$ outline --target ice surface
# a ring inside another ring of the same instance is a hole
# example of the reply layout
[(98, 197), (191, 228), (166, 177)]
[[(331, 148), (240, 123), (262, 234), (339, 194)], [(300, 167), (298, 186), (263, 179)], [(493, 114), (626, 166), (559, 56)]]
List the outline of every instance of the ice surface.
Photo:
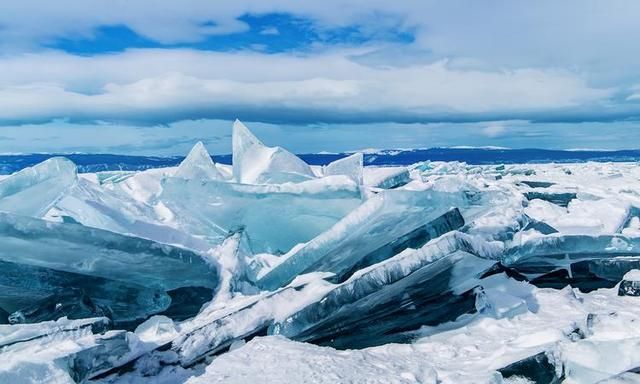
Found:
[(189, 366), (209, 355), (215, 354), (237, 341), (257, 335), (266, 333), (268, 328), (275, 322), (286, 318), (310, 303), (319, 300), (328, 289), (328, 285), (319, 280), (289, 287), (270, 293), (265, 293), (255, 296), (241, 297), (228, 301), (227, 305), (217, 310), (209, 310), (205, 309), (202, 315), (184, 326), (183, 332), (172, 344), (172, 349), (178, 353), (180, 363), (184, 366)]
[(527, 383), (538, 383), (559, 384), (564, 378), (560, 366), (560, 372), (557, 371), (553, 357), (550, 360), (548, 353), (542, 352), (511, 364), (499, 370), (501, 378), (506, 380), (507, 383), (513, 382), (518, 383), (522, 382)]
[(367, 255), (430, 222), (454, 207), (461, 207), (469, 205), (463, 193), (431, 191), (386, 191), (372, 197), (328, 230), (301, 247), (282, 257), (282, 261), (270, 270), (259, 272), (258, 285), (264, 288), (273, 289), (285, 285), (301, 273), (315, 271), (332, 272), (338, 275), (348, 272)]
[(0, 325), (0, 347), (4, 347), (21, 342), (30, 341), (66, 332), (77, 332), (86, 329), (90, 329), (92, 333), (101, 333), (107, 330), (111, 324), (108, 318), (87, 318), (79, 320), (69, 320), (65, 316), (55, 321), (48, 321), (35, 324), (26, 324)]
[(74, 185), (77, 179), (76, 172), (76, 166), (69, 160), (59, 157), (54, 157), (32, 167), (26, 168), (0, 181), (0, 211), (9, 212), (22, 215), (38, 217), (44, 215), (53, 204), (64, 195), (69, 188)]
[(245, 125), (237, 119), (233, 125), (232, 143), (233, 149), (233, 175), (237, 182), (249, 184), (270, 184), (288, 182), (298, 182), (314, 178), (314, 174), (310, 167), (302, 160), (293, 154), (280, 147), (266, 147), (259, 139), (253, 135)]
[(507, 267), (511, 268), (524, 275), (538, 286), (561, 287), (570, 284), (583, 290), (590, 290), (606, 287), (611, 288), (621, 280), (626, 272), (640, 267), (640, 251), (638, 239), (629, 238), (619, 235), (586, 236), (580, 235), (554, 235), (533, 239), (521, 245), (514, 246), (506, 251), (502, 261)]
[(365, 169), (363, 180), (364, 180), (365, 185), (376, 188), (387, 189), (392, 189), (400, 187), (410, 182), (411, 178), (410, 174), (407, 168), (403, 167), (372, 167)]
[(164, 180), (162, 193), (159, 200), (174, 213), (176, 225), (184, 231), (207, 239), (211, 244), (220, 244), (229, 233), (243, 227), (250, 241), (252, 252), (286, 253), (295, 245), (309, 240), (329, 228), (361, 203), (360, 190), (352, 180), (345, 176), (330, 176), (298, 183), (288, 183), (277, 185), (250, 185), (217, 181), (200, 181), (171, 178)]
[(491, 244), (475, 243), (473, 239), (457, 232), (453, 232), (429, 243), (418, 250), (407, 250), (390, 259), (359, 272), (346, 282), (332, 290), (320, 300), (272, 327), (272, 332), (299, 340), (310, 341), (345, 348), (352, 348), (391, 342), (393, 334), (416, 329), (425, 324), (434, 325), (453, 320), (465, 313), (474, 310), (475, 297), (470, 290), (477, 284), (479, 276), (496, 262), (492, 260), (500, 250)]
[(459, 162), (427, 162), (408, 167), (363, 167), (357, 154), (313, 170), (292, 154), (278, 148), (267, 148), (238, 122), (234, 142), (234, 167), (215, 164), (199, 143), (180, 167), (141, 171), (74, 175), (73, 165), (60, 159), (41, 164), (31, 171), (4, 178), (1, 197), (15, 200), (8, 208), (29, 208), (22, 212), (0, 214), (0, 322), (18, 322), (0, 327), (0, 382), (67, 382), (89, 380), (100, 383), (249, 382), (365, 382), (502, 383), (563, 380), (567, 384), (633, 379), (640, 365), (636, 276), (628, 271), (640, 269), (639, 235), (640, 167), (633, 163), (471, 165)]
[(80, 289), (73, 287), (68, 287), (52, 295), (46, 297), (32, 304), (28, 308), (23, 308), (11, 314), (8, 318), (10, 323), (35, 323), (44, 321), (55, 320), (64, 317), (71, 319), (78, 319), (96, 317), (114, 317), (108, 306), (103, 306), (95, 302), (84, 292)]
[(166, 211), (162, 211), (163, 206), (159, 203), (153, 205), (137, 200), (120, 190), (112, 191), (85, 179), (81, 179), (50, 209), (44, 217), (48, 220), (83, 224), (87, 226), (124, 234), (131, 235), (169, 244), (175, 244), (199, 251), (207, 251), (212, 245), (201, 239), (193, 236), (173, 226), (170, 217), (166, 218)]
[[(141, 239), (90, 228), (75, 224), (53, 223), (31, 218), (0, 213), (0, 262), (4, 271), (0, 276), (0, 306), (8, 311), (22, 311), (26, 318), (39, 319), (37, 313), (63, 316), (68, 309), (77, 305), (73, 300), (81, 300), (85, 295), (97, 306), (110, 308), (115, 320), (127, 322), (166, 310), (172, 300), (166, 292), (181, 288), (195, 288), (200, 287), (212, 290), (218, 286), (218, 269), (193, 252)], [(79, 288), (84, 292), (75, 298), (69, 296), (69, 289)], [(56, 304), (61, 304), (61, 312), (56, 312), (56, 306), (47, 305), (46, 299), (51, 299)], [(64, 297), (64, 304), (59, 301)]]
[(196, 143), (187, 156), (182, 162), (174, 174), (174, 177), (197, 180), (222, 180), (224, 177), (217, 168), (202, 142)]
[(323, 175), (327, 176), (334, 175), (346, 175), (359, 185), (363, 185), (363, 159), (364, 157), (362, 153), (356, 153), (347, 157), (335, 161), (323, 167)]
[[(151, 314), (161, 312), (169, 307), (171, 299), (165, 291), (157, 288), (149, 288), (136, 284), (79, 273), (60, 271), (55, 269), (24, 264), (0, 261), (3, 272), (0, 276), (0, 306), (11, 312), (19, 312), (24, 314), (14, 313), (15, 321), (20, 322), (27, 322), (58, 318), (64, 316), (65, 305), (61, 305), (60, 310), (56, 310), (57, 304), (63, 304), (58, 299), (71, 289), (81, 289), (86, 296), (101, 307), (109, 309), (110, 315), (116, 322), (123, 325), (143, 319)], [(73, 297), (65, 301), (66, 307), (73, 306)]]
[(0, 214), (0, 237), (5, 245), (0, 251), (0, 259), (4, 261), (112, 279), (153, 288), (160, 288), (168, 290), (186, 286), (198, 286), (214, 288), (218, 285), (216, 268), (211, 266), (199, 255), (190, 251), (138, 238), (126, 236), (74, 224), (52, 223), (41, 220), (15, 216), (8, 214)]

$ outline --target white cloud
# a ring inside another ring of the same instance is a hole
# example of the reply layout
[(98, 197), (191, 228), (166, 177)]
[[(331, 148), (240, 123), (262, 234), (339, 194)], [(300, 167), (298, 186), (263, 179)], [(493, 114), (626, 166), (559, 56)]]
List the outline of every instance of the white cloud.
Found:
[(87, 120), (148, 120), (154, 122), (169, 122), (187, 118), (230, 118), (229, 113), (243, 114), (247, 117), (277, 120), (279, 114), (309, 121), (341, 121), (356, 120), (392, 121), (399, 117), (418, 120), (458, 114), (523, 114), (558, 110), (600, 102), (612, 95), (612, 90), (592, 88), (580, 74), (559, 70), (523, 69), (507, 71), (487, 71), (451, 69), (446, 61), (395, 68), (370, 67), (350, 60), (351, 51), (338, 51), (304, 56), (298, 55), (247, 53), (216, 53), (187, 50), (138, 50), (129, 52), (91, 57), (81, 57), (52, 52), (0, 58), (0, 121), (47, 120), (54, 118), (73, 118)]
[(504, 126), (502, 122), (498, 122), (496, 123), (492, 123), (485, 127), (481, 130), (482, 134), (490, 138), (500, 137), (500, 136), (504, 135), (507, 131), (506, 127)]

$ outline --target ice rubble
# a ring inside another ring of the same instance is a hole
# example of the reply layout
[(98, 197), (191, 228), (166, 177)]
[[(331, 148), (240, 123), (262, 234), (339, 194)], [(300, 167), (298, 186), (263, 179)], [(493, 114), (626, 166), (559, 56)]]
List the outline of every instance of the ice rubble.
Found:
[(636, 164), (493, 165), (477, 166), (456, 162), (427, 162), (408, 167), (363, 167), (362, 154), (354, 154), (315, 170), (285, 149), (265, 147), (239, 120), (233, 126), (233, 167), (215, 164), (202, 143), (197, 143), (179, 167), (138, 172), (116, 172), (77, 175), (73, 163), (58, 157), (0, 180), (0, 324), (0, 342), (0, 381), (15, 382), (224, 382), (349, 381), (356, 382), (503, 383), (523, 381), (579, 383), (616, 382), (637, 376), (640, 367), (637, 284), (640, 265), (640, 167)]

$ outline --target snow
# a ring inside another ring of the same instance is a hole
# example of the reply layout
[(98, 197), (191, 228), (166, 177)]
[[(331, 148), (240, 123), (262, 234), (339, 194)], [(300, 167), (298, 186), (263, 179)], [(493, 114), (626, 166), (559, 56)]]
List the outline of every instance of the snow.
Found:
[(197, 143), (179, 167), (132, 172), (103, 172), (77, 175), (75, 164), (59, 157), (0, 179), (0, 323), (7, 323), (14, 310), (25, 314), (22, 324), (0, 324), (0, 382), (22, 383), (94, 381), (100, 383), (287, 383), (534, 383), (525, 371), (507, 378), (504, 368), (542, 355), (559, 383), (636, 382), (640, 365), (640, 297), (634, 296), (640, 277), (640, 168), (637, 163), (471, 165), (460, 162), (425, 162), (406, 167), (364, 167), (361, 152), (323, 166), (311, 166), (283, 148), (266, 146), (238, 120), (233, 125), (233, 166), (215, 164), (202, 143)]
[(628, 272), (623, 276), (623, 280), (627, 281), (640, 282), (640, 270), (636, 269), (635, 269)]

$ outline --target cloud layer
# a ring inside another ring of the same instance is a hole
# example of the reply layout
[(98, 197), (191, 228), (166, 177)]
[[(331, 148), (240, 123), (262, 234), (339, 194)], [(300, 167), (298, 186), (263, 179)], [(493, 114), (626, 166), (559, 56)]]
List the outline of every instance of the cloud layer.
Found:
[[(147, 124), (169, 123), (191, 118), (231, 119), (236, 116), (252, 121), (309, 123), (362, 122), (413, 122), (511, 119), (515, 118), (534, 119), (542, 112), (558, 113), (559, 119), (581, 107), (606, 104), (613, 94), (612, 89), (591, 87), (581, 75), (570, 71), (528, 68), (496, 71), (453, 68), (445, 61), (399, 67), (374, 67), (349, 58), (358, 52), (345, 51), (293, 56), (242, 52), (226, 53), (160, 49), (131, 51), (123, 53), (85, 57), (49, 52), (0, 58), (0, 67), (4, 68), (0, 76), (0, 122), (8, 123), (48, 121), (52, 119), (66, 118), (76, 121), (123, 121)], [(38, 71), (39, 63), (47, 63), (47, 68)]]
[(490, 0), (481, 2), (420, 0), (330, 0), (319, 2), (289, 0), (214, 2), (207, 0), (162, 1), (146, 0), (60, 0), (52, 3), (33, 0), (8, 0), (0, 13), (0, 138), (20, 125), (46, 124), (50, 129), (73, 126), (132, 130), (136, 127), (181, 126), (195, 120), (241, 120), (296, 126), (311, 139), (315, 126), (350, 126), (363, 125), (389, 126), (388, 134), (404, 138), (410, 124), (428, 125), (444, 123), (453, 142), (458, 132), (474, 129), (476, 140), (502, 140), (515, 132), (502, 122), (518, 120), (531, 122), (518, 133), (533, 140), (536, 124), (559, 124), (585, 133), (584, 123), (635, 122), (640, 116), (640, 51), (636, 50), (640, 32), (640, 3), (632, 0), (542, 0), (538, 2)]

